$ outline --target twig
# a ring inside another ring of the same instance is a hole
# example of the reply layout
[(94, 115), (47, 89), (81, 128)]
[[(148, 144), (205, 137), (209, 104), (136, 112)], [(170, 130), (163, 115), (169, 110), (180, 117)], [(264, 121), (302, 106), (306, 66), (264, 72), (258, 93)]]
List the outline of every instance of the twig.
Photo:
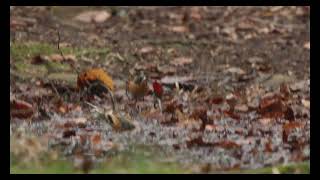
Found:
[(56, 94), (59, 98), (60, 100), (61, 97), (59, 93), (52, 82), (49, 82), (52, 88), (55, 92)]
[[(61, 56), (62, 56), (63, 60), (63, 62), (67, 62), (67, 61), (64, 55), (63, 54), (62, 50), (60, 48), (60, 33), (58, 29), (57, 28), (58, 40), (57, 46)], [(75, 66), (73, 63), (68, 63), (75, 72), (76, 72), (79, 76), (80, 72)]]
[(60, 48), (60, 34), (58, 29), (57, 28), (58, 40), (58, 44), (57, 42), (58, 49), (63, 59), (63, 61), (67, 62), (66, 61), (66, 59), (63, 54)]

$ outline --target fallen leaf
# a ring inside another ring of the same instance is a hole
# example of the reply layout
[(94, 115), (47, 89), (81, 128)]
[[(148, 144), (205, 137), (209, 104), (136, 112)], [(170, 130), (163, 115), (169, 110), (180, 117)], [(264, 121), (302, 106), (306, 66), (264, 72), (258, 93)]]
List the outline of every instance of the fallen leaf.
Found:
[(175, 84), (176, 82), (181, 83), (186, 83), (186, 82), (194, 80), (195, 79), (191, 76), (166, 76), (161, 79), (161, 83), (166, 84)]
[(215, 97), (211, 99), (209, 99), (209, 103), (214, 104), (220, 104), (224, 101), (223, 97)]
[(309, 109), (310, 109), (310, 101), (308, 100), (302, 99), (301, 101), (304, 106), (305, 107)]
[(154, 51), (154, 48), (150, 46), (148, 46), (141, 48), (139, 51), (139, 53), (144, 54), (150, 53), (150, 52)]
[(216, 146), (217, 146), (227, 149), (231, 149), (240, 147), (241, 146), (236, 143), (232, 141), (227, 140), (223, 140), (215, 143), (213, 144)]
[(187, 27), (185, 26), (172, 26), (168, 28), (170, 31), (178, 33), (184, 33), (189, 31)]
[(236, 120), (240, 120), (240, 116), (236, 114), (232, 111), (224, 110), (226, 111), (223, 111), (224, 114), (231, 118)]
[(270, 118), (261, 118), (263, 119), (259, 119), (259, 122), (264, 126), (268, 125), (274, 120)]
[(13, 99), (14, 100), (10, 101), (10, 114), (12, 117), (23, 118), (27, 118), (31, 117), (34, 113), (34, 110), (32, 104), (29, 103), (21, 100)]
[(310, 50), (310, 42), (306, 42), (303, 46), (304, 48)]
[(304, 125), (306, 125), (300, 122), (290, 122), (283, 125), (283, 138), (282, 136), (283, 142), (287, 143), (286, 142), (288, 141), (288, 137), (292, 130), (295, 129), (299, 128), (303, 128)]
[(290, 121), (296, 120), (295, 119), (294, 113), (291, 107), (287, 107), (285, 112), (284, 113), (284, 118)]
[(76, 135), (76, 131), (72, 129), (73, 130), (68, 129), (64, 131), (62, 136), (64, 137), (62, 138), (68, 138), (72, 136), (75, 136)]
[(270, 117), (270, 118), (273, 117), (273, 118), (280, 117), (282, 116), (285, 109), (285, 107), (283, 103), (278, 95), (273, 95), (271, 96), (265, 97), (260, 101), (259, 110), (258, 112), (263, 116), (267, 118)]
[(244, 104), (237, 104), (234, 108), (234, 110), (241, 112), (247, 112), (248, 110), (248, 106)]
[(102, 23), (104, 22), (111, 17), (111, 14), (109, 12), (105, 11), (89, 11), (81, 13), (74, 18), (76, 20), (81, 21), (79, 22), (89, 23), (94, 22), (98, 23)]
[(185, 65), (190, 64), (194, 61), (193, 60), (192, 58), (184, 57), (181, 57), (173, 59), (170, 63), (171, 64), (175, 66), (181, 66)]
[(306, 82), (307, 81), (301, 81), (294, 83), (289, 86), (291, 91), (295, 92), (303, 90), (304, 87), (307, 87)]
[(91, 141), (94, 146), (101, 144), (102, 138), (101, 139), (101, 134), (97, 133), (91, 136)]
[(200, 13), (200, 8), (198, 7), (193, 7), (190, 9), (191, 11), (190, 17), (195, 20), (201, 20), (202, 17)]
[(160, 65), (162, 66), (157, 66), (157, 71), (163, 74), (164, 75), (171, 75), (175, 74), (177, 70), (175, 70), (177, 69), (173, 67), (168, 65)]
[(240, 68), (236, 67), (231, 67), (229, 68), (225, 71), (232, 73), (238, 74), (241, 75), (245, 74), (245, 71)]

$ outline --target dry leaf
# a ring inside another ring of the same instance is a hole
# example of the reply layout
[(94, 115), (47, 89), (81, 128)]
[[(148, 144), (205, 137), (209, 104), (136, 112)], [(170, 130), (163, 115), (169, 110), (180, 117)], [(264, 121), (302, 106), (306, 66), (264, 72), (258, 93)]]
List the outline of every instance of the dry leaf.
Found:
[(141, 48), (139, 51), (139, 53), (144, 54), (150, 53), (150, 52), (154, 51), (154, 48), (150, 46), (148, 46)]
[(305, 107), (309, 109), (310, 109), (310, 101), (308, 100), (302, 99), (301, 101), (304, 106)]
[(235, 73), (241, 75), (246, 74), (245, 71), (240, 68), (236, 67), (231, 67), (226, 70), (226, 71), (231, 73)]
[(193, 59), (192, 58), (184, 57), (178, 57), (180, 58), (176, 58), (171, 61), (170, 64), (177, 66), (182, 66), (187, 64), (191, 64), (193, 61)]
[(304, 48), (310, 50), (310, 42), (306, 42), (303, 46)]
[(244, 104), (239, 104), (235, 106), (234, 109), (241, 112), (247, 112), (248, 110), (248, 106)]
[(13, 99), (10, 103), (10, 114), (12, 117), (23, 118), (27, 118), (31, 117), (34, 113), (34, 111), (33, 107), (30, 103), (20, 100)]
[(111, 17), (111, 14), (109, 12), (105, 11), (89, 11), (81, 13), (74, 18), (76, 20), (86, 23), (96, 22), (97, 23), (102, 23), (104, 22)]
[(173, 32), (179, 33), (183, 33), (188, 32), (188, 28), (184, 26), (171, 26), (173, 27), (169, 27), (168, 29)]

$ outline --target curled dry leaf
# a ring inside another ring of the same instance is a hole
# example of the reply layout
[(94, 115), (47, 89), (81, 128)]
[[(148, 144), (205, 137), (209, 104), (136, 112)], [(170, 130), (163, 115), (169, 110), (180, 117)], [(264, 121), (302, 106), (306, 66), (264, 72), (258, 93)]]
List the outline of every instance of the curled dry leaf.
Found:
[(64, 138), (68, 138), (72, 136), (75, 136), (76, 135), (76, 131), (73, 129), (68, 129), (64, 131), (62, 137)]
[(283, 113), (284, 112), (286, 107), (284, 105), (281, 99), (278, 95), (272, 95), (274, 96), (269, 96), (264, 98), (260, 101), (259, 110), (258, 112), (263, 116), (272, 118), (271, 117), (275, 118), (278, 117), (282, 117)]
[(178, 102), (179, 101), (175, 100), (173, 101), (172, 101), (168, 103), (165, 104), (165, 107), (164, 112), (170, 113), (172, 114), (177, 110), (175, 109), (179, 109), (181, 112), (183, 107), (182, 103), (178, 103)]
[(170, 31), (178, 33), (184, 33), (189, 31), (189, 29), (185, 26), (171, 26), (168, 28), (169, 30)]
[(290, 122), (283, 125), (283, 142), (287, 142), (288, 141), (288, 137), (292, 130), (300, 128), (303, 128), (305, 124), (304, 124), (300, 122)]
[(177, 69), (173, 67), (168, 65), (160, 65), (162, 66), (157, 66), (157, 71), (163, 74), (164, 75), (171, 75), (175, 74), (177, 70), (175, 70)]
[(303, 46), (304, 48), (310, 50), (310, 42), (306, 42)]
[(244, 104), (238, 104), (233, 108), (237, 111), (242, 112), (247, 112), (248, 110), (248, 106)]
[(23, 118), (27, 118), (31, 117), (34, 113), (34, 109), (32, 105), (29, 103), (21, 100), (13, 99), (14, 100), (10, 101), (10, 114), (12, 117)]
[(71, 54), (64, 55), (64, 58), (62, 55), (58, 54), (53, 54), (49, 56), (43, 55), (38, 55), (33, 58), (31, 63), (36, 65), (41, 64), (48, 62), (61, 62), (65, 61), (69, 62), (73, 62), (77, 61), (76, 56)]
[(227, 140), (224, 140), (214, 143), (215, 145), (226, 149), (231, 149), (240, 147), (240, 145), (239, 145), (235, 142)]
[(104, 22), (111, 17), (111, 14), (109, 12), (105, 11), (89, 11), (81, 13), (74, 18), (76, 20), (81, 21), (79, 22), (89, 23), (94, 22), (98, 23), (102, 23)]
[(140, 55), (141, 54), (146, 54), (150, 53), (154, 51), (154, 48), (150, 46), (147, 46), (142, 48), (139, 50)]
[(170, 63), (171, 64), (175, 66), (181, 66), (185, 65), (190, 64), (194, 61), (193, 60), (192, 58), (184, 57), (181, 57), (173, 59)]
[(189, 10), (191, 10), (190, 17), (195, 20), (201, 20), (202, 17), (200, 13), (200, 8), (198, 7), (193, 7)]
[(102, 138), (100, 133), (95, 133), (97, 134), (93, 134), (91, 137), (91, 140), (92, 144), (96, 146), (97, 145), (101, 144)]
[(227, 116), (231, 118), (236, 120), (240, 120), (240, 116), (237, 114), (236, 114), (232, 111), (228, 110), (224, 110), (223, 113)]
[(268, 125), (272, 122), (273, 122), (274, 119), (268, 118), (261, 118), (263, 119), (259, 119), (259, 122), (264, 126)]
[(181, 83), (185, 83), (193, 80), (195, 79), (191, 76), (166, 76), (161, 79), (161, 83), (166, 84), (175, 84), (176, 82)]
[(302, 99), (301, 101), (304, 106), (305, 107), (309, 109), (310, 109), (310, 101), (308, 100)]
[(240, 68), (236, 67), (231, 67), (229, 68), (225, 71), (232, 73), (238, 74), (241, 75), (246, 74), (246, 72)]
[(223, 103), (224, 99), (223, 97), (214, 97), (208, 100), (210, 102), (208, 103), (215, 104), (219, 104)]

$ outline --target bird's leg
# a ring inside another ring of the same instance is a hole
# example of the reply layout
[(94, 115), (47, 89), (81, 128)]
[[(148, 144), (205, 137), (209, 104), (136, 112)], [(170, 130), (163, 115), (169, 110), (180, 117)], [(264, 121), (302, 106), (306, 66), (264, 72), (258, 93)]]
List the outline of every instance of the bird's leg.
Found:
[(160, 98), (157, 98), (158, 104), (161, 112), (162, 114), (162, 106)]

